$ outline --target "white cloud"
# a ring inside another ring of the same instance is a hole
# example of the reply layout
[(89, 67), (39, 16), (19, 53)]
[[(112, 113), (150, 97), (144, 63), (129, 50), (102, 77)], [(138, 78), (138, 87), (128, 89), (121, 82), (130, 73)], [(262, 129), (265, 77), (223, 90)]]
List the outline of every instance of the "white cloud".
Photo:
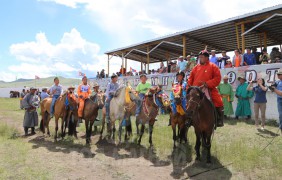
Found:
[(76, 29), (73, 29), (69, 32), (64, 33), (59, 43), (55, 44), (51, 44), (43, 31), (35, 35), (35, 41), (32, 41), (14, 44), (10, 45), (10, 51), (11, 55), (16, 57), (20, 64), (14, 65), (8, 67), (9, 72), (4, 72), (0, 73), (0, 79), (8, 81), (14, 80), (16, 75), (18, 75), (18, 78), (34, 78), (35, 74), (41, 77), (45, 77), (57, 75), (66, 76), (70, 76), (75, 77), (80, 70), (88, 75), (88, 74), (92, 77), (94, 76), (95, 72), (101, 68), (105, 68), (106, 66), (105, 59), (107, 58), (104, 56), (99, 56), (100, 51), (100, 47), (96, 44), (88, 41), (84, 39), (81, 35)]

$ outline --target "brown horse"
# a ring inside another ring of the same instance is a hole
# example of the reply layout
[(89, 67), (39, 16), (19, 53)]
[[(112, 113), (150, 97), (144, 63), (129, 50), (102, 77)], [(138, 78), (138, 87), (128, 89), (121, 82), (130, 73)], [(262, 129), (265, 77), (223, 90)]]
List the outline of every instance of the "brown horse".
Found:
[[(92, 125), (93, 127), (94, 122), (98, 115), (98, 110), (102, 108), (103, 108), (104, 104), (104, 100), (103, 102), (104, 97), (104, 93), (99, 93), (95, 95), (97, 97), (92, 97), (85, 100), (84, 108), (83, 113), (82, 119), (86, 120), (85, 121), (86, 135), (86, 144), (89, 144), (91, 141)], [(90, 126), (89, 124), (90, 122)]]
[(192, 124), (194, 128), (196, 136), (196, 143), (195, 147), (196, 153), (196, 160), (200, 160), (200, 152), (201, 140), (203, 145), (207, 150), (207, 163), (211, 163), (211, 155), (210, 151), (211, 147), (211, 137), (213, 133), (215, 126), (216, 112), (214, 107), (212, 103), (206, 96), (199, 87), (195, 87), (191, 86), (187, 91), (187, 98), (186, 96), (187, 101), (186, 114), (192, 120)]
[[(139, 136), (138, 144), (140, 145), (142, 137), (144, 133), (145, 128), (145, 124), (148, 123), (149, 125), (149, 142), (151, 146), (152, 144), (152, 138), (153, 128), (155, 121), (155, 119), (158, 114), (159, 107), (156, 101), (162, 102), (160, 98), (157, 94), (157, 90), (156, 88), (153, 88), (149, 89), (145, 96), (145, 98), (142, 103), (142, 110), (140, 114), (136, 119), (136, 123), (137, 133)], [(141, 130), (140, 134), (139, 133), (139, 124), (141, 124)]]
[[(57, 140), (58, 122), (58, 121), (61, 117), (62, 121), (61, 126), (61, 133), (62, 139), (65, 135), (66, 127), (68, 127), (70, 116), (73, 115), (74, 117), (74, 123), (73, 127), (69, 127), (69, 131), (73, 131), (72, 132), (77, 139), (76, 128), (76, 124), (78, 119), (77, 108), (77, 102), (74, 94), (67, 91), (68, 92), (64, 93), (61, 97), (59, 97), (55, 103), (54, 109), (55, 123), (55, 138), (54, 136), (55, 141)], [(50, 109), (52, 101), (52, 98), (45, 98), (41, 103), (41, 113), (42, 119), (40, 124), (40, 128), (43, 133), (45, 133), (45, 128), (47, 128), (47, 133), (50, 137), (49, 123), (51, 119), (50, 116)], [(68, 102), (68, 104), (65, 103)]]
[[(177, 92), (175, 89), (171, 92), (174, 94), (174, 104), (176, 107), (177, 111), (175, 114), (172, 110), (170, 113), (171, 126), (173, 131), (174, 148), (176, 148), (176, 142), (179, 137), (180, 144), (181, 142), (182, 144), (182, 139), (186, 144), (187, 142), (187, 134), (188, 128), (186, 127), (186, 123), (187, 119), (186, 116), (185, 111), (182, 106), (182, 98), (186, 98), (187, 97), (182, 97), (182, 92), (183, 90), (181, 86), (178, 86), (177, 88)], [(176, 133), (176, 127), (178, 127), (178, 132), (176, 136)], [(173, 85), (173, 87), (176, 86), (178, 85)]]

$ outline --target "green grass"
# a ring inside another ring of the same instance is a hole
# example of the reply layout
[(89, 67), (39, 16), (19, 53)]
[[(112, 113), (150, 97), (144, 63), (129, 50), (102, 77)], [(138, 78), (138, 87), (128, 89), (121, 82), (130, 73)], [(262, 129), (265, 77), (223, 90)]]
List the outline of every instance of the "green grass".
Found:
[[(158, 120), (155, 124), (153, 134), (153, 141), (154, 147), (150, 149), (148, 141), (148, 130), (146, 130), (141, 143), (141, 148), (135, 145), (137, 138), (134, 118), (132, 118), (133, 130), (133, 137), (129, 140), (129, 144), (122, 143), (118, 152), (113, 151), (111, 155), (114, 159), (116, 154), (123, 158), (135, 158), (140, 156), (150, 161), (156, 166), (160, 166), (172, 163), (173, 167), (174, 178), (179, 178), (186, 174), (190, 175), (210, 169), (216, 168), (220, 166), (227, 166), (215, 172), (214, 176), (219, 178), (226, 179), (230, 178), (237, 179), (280, 179), (282, 176), (282, 143), (281, 136), (274, 136), (278, 129), (276, 122), (271, 121), (266, 124), (266, 131), (261, 132), (256, 129), (253, 121), (247, 123), (244, 120), (236, 121), (232, 119), (225, 121), (225, 127), (216, 129), (212, 142), (212, 147), (211, 151), (212, 157), (212, 166), (206, 166), (204, 157), (202, 157), (202, 163), (198, 164), (194, 163), (195, 155), (194, 147), (195, 143), (195, 137), (193, 127), (188, 130), (188, 144), (178, 145), (177, 149), (173, 151), (172, 128), (167, 126), (168, 122), (168, 115), (159, 115)], [(40, 179), (51, 179), (53, 173), (65, 172), (65, 168), (60, 166), (52, 164), (53, 169), (59, 169), (51, 174), (45, 166), (51, 166), (40, 161), (40, 157), (36, 156), (32, 160), (30, 154), (34, 145), (32, 142), (26, 142), (24, 138), (19, 138), (19, 132), (15, 129), (13, 125), (21, 125), (24, 111), (19, 110), (19, 99), (10, 99), (0, 98), (0, 119), (4, 118), (9, 121), (8, 125), (2, 122), (0, 124), (0, 178), (7, 179), (30, 179), (34, 176)], [(67, 137), (63, 140), (58, 142), (62, 149), (74, 148), (81, 149), (85, 148), (85, 140), (80, 137), (77, 140), (72, 137)], [(94, 143), (89, 147), (98, 153), (98, 149), (105, 150)], [(45, 139), (45, 143), (54, 144), (53, 136)], [(78, 131), (84, 134), (85, 130), (84, 124), (80, 124)], [(54, 134), (54, 121), (51, 121), (51, 134)], [(113, 175), (113, 178), (123, 176), (129, 179), (129, 177), (117, 173)], [(127, 157), (122, 155), (123, 150), (127, 154), (131, 154)], [(273, 141), (265, 150), (261, 150), (268, 145), (273, 139)], [(122, 142), (124, 142), (124, 137), (122, 134)], [(36, 162), (36, 169), (35, 166), (32, 162)], [(40, 145), (40, 140), (36, 145)], [(116, 135), (116, 141), (119, 136)], [(53, 148), (57, 148), (55, 144)]]

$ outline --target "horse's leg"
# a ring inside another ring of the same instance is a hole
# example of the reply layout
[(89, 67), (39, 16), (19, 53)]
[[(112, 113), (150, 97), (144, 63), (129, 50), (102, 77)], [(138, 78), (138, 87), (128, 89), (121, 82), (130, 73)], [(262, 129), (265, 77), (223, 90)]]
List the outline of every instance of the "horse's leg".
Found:
[(142, 123), (140, 135), (138, 142), (138, 145), (140, 145), (142, 137), (143, 133), (144, 135), (145, 125), (143, 124)]
[[(89, 136), (89, 129), (88, 131), (89, 127), (89, 119), (85, 119), (85, 123), (86, 135), (85, 134), (86, 138), (86, 144), (89, 144), (90, 143)], [(90, 133), (91, 133), (91, 132), (90, 131)]]
[(96, 119), (90, 121), (89, 132), (88, 136), (89, 135), (88, 139), (89, 137), (89, 142), (91, 142), (91, 140), (92, 128), (95, 120)]
[(172, 123), (171, 128), (172, 126), (173, 134), (174, 148), (176, 148), (176, 139), (177, 141), (176, 134), (176, 127), (174, 123)]
[(139, 135), (139, 121), (136, 117), (136, 125), (137, 135)]
[(58, 120), (60, 119), (55, 116), (55, 137), (54, 138), (56, 142), (57, 140), (58, 126)]
[(49, 127), (50, 119), (48, 115), (46, 124), (47, 130), (47, 134), (50, 138), (50, 131)]
[(121, 139), (122, 129), (122, 121), (120, 121), (119, 124), (119, 135), (118, 133), (119, 137), (119, 143), (121, 143)]
[(200, 158), (200, 151), (201, 141), (201, 137), (199, 132), (196, 132), (196, 143), (195, 147), (196, 155), (196, 160), (198, 160), (199, 162)]
[(152, 140), (153, 126), (155, 124), (149, 124), (149, 141), (151, 147), (152, 145)]
[(207, 136), (205, 139), (206, 141), (207, 155), (207, 163), (211, 163), (211, 151), (210, 153), (211, 145), (211, 135), (210, 134), (208, 135)]
[(112, 139), (115, 140), (115, 136), (116, 128), (114, 123), (112, 123)]
[(64, 129), (65, 119), (65, 115), (64, 115), (61, 121), (61, 137), (64, 138), (65, 134), (64, 133)]

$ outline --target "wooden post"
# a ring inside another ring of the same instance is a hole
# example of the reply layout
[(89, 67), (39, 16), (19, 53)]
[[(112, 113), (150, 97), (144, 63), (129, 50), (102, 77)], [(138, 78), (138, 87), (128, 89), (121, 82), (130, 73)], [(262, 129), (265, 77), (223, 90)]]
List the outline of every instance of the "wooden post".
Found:
[[(242, 54), (244, 54), (245, 50), (245, 37), (243, 34), (242, 39)], [(241, 33), (242, 35), (245, 31), (245, 25), (243, 22), (241, 25)]]
[(183, 39), (183, 58), (186, 58), (186, 37), (184, 34), (182, 41)]
[[(127, 68), (127, 58), (125, 58), (125, 71), (128, 71)], [(127, 72), (123, 72), (125, 73)]]
[(167, 74), (168, 72), (168, 61), (170, 60), (170, 56), (169, 52), (166, 52), (166, 63), (167, 67), (166, 65), (167, 69)]
[(124, 74), (124, 53), (122, 53), (122, 64), (121, 69), (122, 69), (121, 73)]
[(148, 75), (149, 73), (149, 67), (150, 59), (149, 50), (149, 46), (147, 46), (147, 68), (146, 71)]
[(259, 34), (260, 47), (262, 53), (262, 41), (261, 34)]
[(280, 53), (282, 50), (282, 45), (280, 43)]
[(263, 33), (264, 37), (264, 48), (267, 48), (267, 36), (266, 32)]
[(108, 77), (110, 77), (110, 75), (109, 64), (110, 58), (108, 53), (108, 60), (107, 64), (108, 62), (107, 67)]
[(240, 41), (239, 36), (238, 25), (235, 24), (236, 32), (237, 48), (240, 49)]

